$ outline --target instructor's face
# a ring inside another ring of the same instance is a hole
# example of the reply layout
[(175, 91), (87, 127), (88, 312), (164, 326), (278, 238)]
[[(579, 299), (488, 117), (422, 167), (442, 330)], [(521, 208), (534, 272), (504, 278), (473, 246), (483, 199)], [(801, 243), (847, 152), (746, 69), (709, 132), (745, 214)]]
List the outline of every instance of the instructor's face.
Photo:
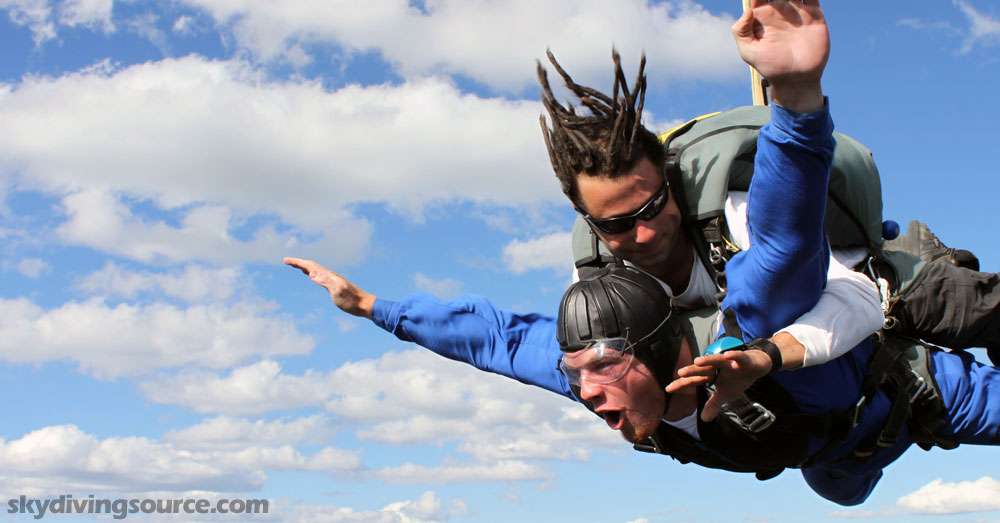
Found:
[(640, 442), (652, 435), (663, 417), (666, 404), (666, 395), (649, 369), (641, 362), (635, 361), (621, 380), (605, 384), (597, 384), (584, 380), (580, 381), (580, 398), (592, 402), (595, 412), (602, 416), (611, 429), (620, 431), (624, 438), (633, 443)]
[[(614, 179), (584, 175), (577, 176), (577, 182), (580, 199), (590, 217), (597, 219), (603, 219), (630, 215), (641, 209), (665, 184), (662, 171), (647, 159), (642, 159), (628, 175)], [(655, 271), (663, 264), (668, 262), (679, 241), (681, 233), (681, 215), (675, 199), (672, 193), (666, 205), (660, 213), (648, 220), (636, 219), (633, 227), (623, 232), (612, 234), (601, 231), (596, 232), (613, 254), (649, 271)]]

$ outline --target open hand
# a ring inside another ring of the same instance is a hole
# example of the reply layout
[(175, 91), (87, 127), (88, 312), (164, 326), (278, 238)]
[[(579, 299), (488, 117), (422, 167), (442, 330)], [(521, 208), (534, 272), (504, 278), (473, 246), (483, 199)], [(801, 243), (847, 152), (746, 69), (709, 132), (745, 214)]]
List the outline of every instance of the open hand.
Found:
[(312, 281), (328, 290), (335, 305), (342, 310), (350, 314), (371, 319), (375, 296), (364, 291), (339, 274), (313, 261), (309, 260), (291, 257), (284, 257), (283, 262), (288, 265), (297, 268), (310, 277)]
[(734, 350), (695, 358), (693, 364), (678, 370), (678, 378), (666, 387), (666, 392), (672, 393), (687, 387), (714, 384), (716, 389), (703, 408), (701, 417), (704, 422), (712, 421), (718, 414), (725, 403), (744, 392), (756, 381), (770, 372), (771, 362), (767, 354), (759, 350), (746, 351)]
[(732, 27), (741, 58), (770, 82), (772, 98), (781, 105), (800, 112), (808, 112), (822, 107), (823, 101), (820, 81), (830, 53), (830, 39), (825, 19), (818, 0), (752, 0), (751, 6)]

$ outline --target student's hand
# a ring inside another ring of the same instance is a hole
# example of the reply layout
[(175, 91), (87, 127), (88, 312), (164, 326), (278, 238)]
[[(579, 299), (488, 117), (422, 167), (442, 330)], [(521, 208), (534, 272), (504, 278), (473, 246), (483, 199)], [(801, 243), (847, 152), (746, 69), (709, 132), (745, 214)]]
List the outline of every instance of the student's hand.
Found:
[(830, 42), (826, 23), (818, 0), (751, 0), (751, 6), (732, 27), (741, 58), (770, 82), (772, 101), (798, 112), (809, 112), (821, 108), (824, 103), (821, 85), (821, 77), (829, 56)]
[(364, 291), (340, 275), (311, 260), (289, 257), (283, 259), (285, 264), (297, 268), (310, 277), (312, 281), (328, 290), (335, 305), (342, 310), (353, 315), (372, 319), (372, 311), (376, 296)]
[(767, 354), (759, 350), (734, 350), (695, 358), (693, 364), (677, 370), (679, 378), (668, 385), (665, 389), (667, 393), (673, 393), (683, 388), (714, 383), (715, 391), (704, 406), (701, 417), (704, 422), (712, 421), (718, 414), (725, 403), (743, 393), (756, 381), (770, 372), (771, 360)]

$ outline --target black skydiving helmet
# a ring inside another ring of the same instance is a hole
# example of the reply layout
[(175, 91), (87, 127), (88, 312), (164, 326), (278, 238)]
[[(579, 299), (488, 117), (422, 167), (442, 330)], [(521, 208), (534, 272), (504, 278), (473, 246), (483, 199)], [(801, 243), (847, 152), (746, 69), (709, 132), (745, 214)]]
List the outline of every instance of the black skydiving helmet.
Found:
[(651, 276), (633, 267), (610, 265), (592, 273), (572, 285), (565, 293), (560, 304), (557, 325), (557, 339), (563, 353), (574, 353), (585, 349), (595, 351), (594, 357), (586, 360), (598, 363), (579, 370), (561, 361), (560, 368), (568, 378), (574, 393), (579, 397), (579, 380), (583, 379), (594, 383), (611, 383), (620, 379), (631, 365), (633, 356), (649, 368), (662, 388), (671, 382), (681, 346), (681, 329), (672, 314), (669, 297), (659, 283)]

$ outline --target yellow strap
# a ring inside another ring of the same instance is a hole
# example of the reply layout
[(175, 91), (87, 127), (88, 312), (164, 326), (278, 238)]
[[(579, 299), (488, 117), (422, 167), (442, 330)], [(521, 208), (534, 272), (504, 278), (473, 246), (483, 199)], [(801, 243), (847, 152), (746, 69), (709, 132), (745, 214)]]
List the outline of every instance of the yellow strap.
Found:
[(694, 122), (714, 116), (721, 113), (721, 111), (716, 111), (718, 112), (709, 113), (695, 118), (658, 135), (658, 139), (661, 144), (665, 143), (670, 137), (680, 129)]

